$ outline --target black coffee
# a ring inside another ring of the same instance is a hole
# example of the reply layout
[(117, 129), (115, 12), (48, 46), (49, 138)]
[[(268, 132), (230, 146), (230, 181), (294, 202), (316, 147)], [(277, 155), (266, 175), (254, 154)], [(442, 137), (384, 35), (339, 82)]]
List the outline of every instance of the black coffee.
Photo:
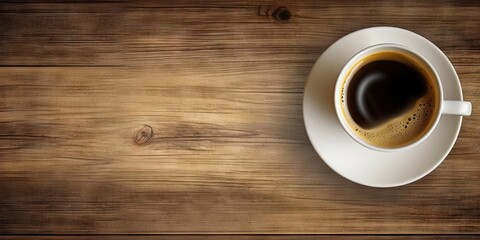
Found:
[(342, 90), (342, 108), (348, 123), (357, 136), (369, 143), (381, 147), (392, 148), (407, 145), (423, 136), (431, 127), (439, 110), (436, 106), (439, 101), (439, 95), (434, 74), (424, 62), (406, 54), (397, 52), (380, 52), (365, 57), (355, 64), (345, 81)]
[(347, 93), (347, 102), (348, 110), (352, 118), (361, 128), (370, 129), (380, 125), (390, 120), (403, 114), (413, 108), (416, 102), (427, 93), (427, 81), (424, 75), (415, 68), (399, 62), (388, 60), (381, 60), (369, 63), (362, 67), (355, 73), (350, 82)]

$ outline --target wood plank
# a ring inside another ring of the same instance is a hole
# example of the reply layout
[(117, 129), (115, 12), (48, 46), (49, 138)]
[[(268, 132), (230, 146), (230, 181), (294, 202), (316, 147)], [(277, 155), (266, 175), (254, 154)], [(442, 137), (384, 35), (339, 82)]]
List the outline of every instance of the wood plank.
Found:
[[(80, 1), (71, 4), (55, 3), (19, 3), (1, 4), (0, 11), (0, 167), (0, 234), (79, 234), (238, 233), (378, 233), (389, 234), (412, 233), (480, 233), (479, 169), (480, 117), (479, 81), (480, 61), (479, 3), (467, 1), (412, 2), (383, 1), (380, 5), (372, 1), (353, 2), (307, 1), (213, 1), (206, 4), (193, 1), (102, 2), (95, 4)], [(465, 99), (473, 102), (474, 115), (465, 119), (457, 144), (443, 164), (430, 175), (412, 185), (391, 189), (373, 189), (354, 184), (332, 172), (321, 160), (310, 145), (303, 126), (301, 104), (304, 84), (309, 70), (316, 58), (335, 40), (352, 31), (373, 25), (391, 25), (406, 28), (424, 35), (443, 49), (454, 64), (462, 81)], [(264, 15), (279, 6), (287, 6), (293, 17), (285, 23)], [(64, 238), (51, 235), (37, 238)], [(31, 236), (6, 236), (10, 238), (22, 238)], [(181, 236), (194, 239), (202, 236)], [(309, 240), (319, 236), (304, 236)]]
[(46, 2), (30, 3), (15, 2), (6, 4), (0, 4), (0, 43), (1, 47), (0, 56), (0, 66), (75, 66), (80, 67), (84, 66), (115, 65), (120, 65), (119, 59), (124, 55), (124, 49), (121, 45), (121, 41), (124, 34), (122, 27), (122, 4), (113, 2), (102, 3), (86, 2), (74, 2), (70, 4), (62, 4), (58, 2)]
[(421, 240), (436, 239), (434, 240), (453, 239), (478, 239), (478, 235), (85, 235), (81, 236), (63, 235), (45, 235), (47, 236), (35, 235), (18, 236), (0, 236), (0, 240), (4, 239), (13, 240), (31, 239), (38, 240), (48, 239), (49, 240), (78, 239), (88, 239), (97, 240), (95, 239), (116, 240), (131, 239), (133, 238), (141, 240), (155, 240), (174, 239), (197, 240), (207, 239), (218, 240), (254, 240), (258, 239), (267, 240), (322, 240), (326, 239), (339, 240), (346, 240), (350, 239), (367, 240), (373, 239), (377, 240), (389, 240), (393, 239), (400, 240), (409, 240), (413, 238)]

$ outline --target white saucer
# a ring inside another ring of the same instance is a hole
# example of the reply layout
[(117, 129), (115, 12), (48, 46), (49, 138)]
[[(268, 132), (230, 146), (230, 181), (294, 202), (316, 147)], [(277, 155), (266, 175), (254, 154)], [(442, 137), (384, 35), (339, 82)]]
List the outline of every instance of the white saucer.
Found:
[(412, 32), (402, 29), (390, 27), (374, 27), (354, 32), (343, 37), (328, 48), (318, 59), (311, 70), (304, 90), (303, 108), (304, 122), (308, 136), (314, 148), (329, 167), (347, 179), (360, 184), (373, 187), (391, 187), (403, 185), (416, 181), (429, 173), (443, 161), (453, 147), (461, 127), (462, 117), (453, 115), (443, 115), (433, 133), (424, 141), (418, 145), (403, 151), (389, 152), (380, 152), (369, 149), (359, 144), (348, 135), (342, 127), (336, 115), (334, 105), (334, 88), (336, 80), (344, 64), (356, 53), (369, 46), (382, 43), (391, 43), (404, 45), (413, 49), (424, 56), (437, 70), (443, 86), (444, 100), (463, 100), (461, 86), (457, 75), (451, 63), (441, 50), (428, 40)]

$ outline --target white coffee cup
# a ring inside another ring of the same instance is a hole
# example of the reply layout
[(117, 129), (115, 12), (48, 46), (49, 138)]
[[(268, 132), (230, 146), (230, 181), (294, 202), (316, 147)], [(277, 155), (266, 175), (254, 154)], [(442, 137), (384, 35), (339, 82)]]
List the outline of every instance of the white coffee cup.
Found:
[[(343, 128), (348, 134), (352, 138), (362, 145), (371, 149), (379, 151), (395, 151), (402, 150), (416, 146), (427, 138), (434, 130), (443, 114), (467, 116), (471, 114), (472, 107), (470, 102), (444, 99), (442, 84), (437, 71), (427, 59), (412, 49), (402, 45), (387, 43), (370, 46), (362, 50), (353, 56), (344, 66), (337, 79), (335, 87), (334, 102), (337, 116)], [(432, 80), (438, 96), (438, 100), (434, 103), (437, 109), (431, 118), (429, 127), (423, 133), (420, 137), (404, 145), (396, 147), (390, 147), (378, 146), (368, 142), (363, 138), (357, 135), (356, 131), (348, 122), (353, 120), (347, 119), (350, 116), (347, 109), (342, 102), (346, 96), (345, 92), (348, 88), (349, 82), (358, 70), (356, 67), (361, 60), (376, 53), (384, 53), (386, 52), (399, 53), (408, 56), (413, 59), (426, 71), (433, 75)]]

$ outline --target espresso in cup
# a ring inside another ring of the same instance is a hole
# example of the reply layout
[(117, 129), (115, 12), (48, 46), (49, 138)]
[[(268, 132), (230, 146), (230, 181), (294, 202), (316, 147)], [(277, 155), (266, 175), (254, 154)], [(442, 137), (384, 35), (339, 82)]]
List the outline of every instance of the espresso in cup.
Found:
[(396, 148), (408, 145), (422, 138), (432, 127), (439, 112), (440, 94), (435, 75), (428, 65), (421, 60), (405, 52), (395, 51), (387, 51), (373, 53), (362, 58), (354, 64), (346, 75), (343, 84), (341, 96), (342, 113), (352, 131), (361, 139), (371, 145), (383, 148)]

